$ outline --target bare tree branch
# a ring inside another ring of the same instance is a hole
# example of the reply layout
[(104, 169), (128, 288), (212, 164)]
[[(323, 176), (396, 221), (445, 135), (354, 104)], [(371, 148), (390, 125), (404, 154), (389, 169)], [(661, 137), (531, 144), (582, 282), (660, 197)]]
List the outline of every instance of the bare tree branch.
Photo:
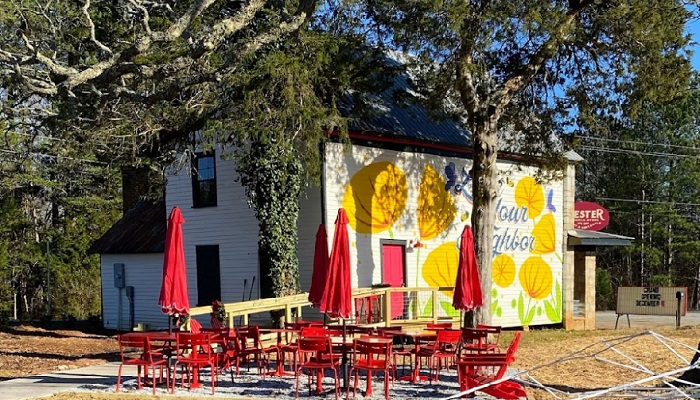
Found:
[(98, 40), (95, 35), (95, 26), (89, 13), (90, 4), (90, 0), (86, 0), (84, 5), (82, 9), (84, 15), (87, 21), (90, 32), (90, 37), (93, 42), (100, 48), (105, 52), (112, 53), (111, 49), (106, 46)]

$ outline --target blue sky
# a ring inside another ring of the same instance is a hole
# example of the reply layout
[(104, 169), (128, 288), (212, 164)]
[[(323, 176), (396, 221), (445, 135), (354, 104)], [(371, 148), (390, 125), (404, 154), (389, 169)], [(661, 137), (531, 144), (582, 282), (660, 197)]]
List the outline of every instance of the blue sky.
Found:
[[(693, 51), (692, 59), (691, 59), (693, 67), (698, 71), (700, 71), (700, 42), (700, 24), (700, 20), (696, 18), (690, 21), (686, 26), (687, 32), (693, 35), (693, 42), (691, 48)], [(692, 9), (691, 7), (691, 11), (697, 12), (697, 9)]]

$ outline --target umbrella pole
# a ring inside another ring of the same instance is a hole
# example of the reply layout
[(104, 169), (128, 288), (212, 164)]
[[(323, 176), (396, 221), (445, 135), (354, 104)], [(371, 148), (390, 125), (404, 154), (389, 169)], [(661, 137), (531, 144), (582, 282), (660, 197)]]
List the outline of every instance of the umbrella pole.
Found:
[(342, 354), (343, 376), (343, 389), (347, 394), (348, 388), (348, 375), (347, 345), (345, 344), (346, 340), (346, 320), (347, 319), (343, 318), (342, 329), (342, 335), (343, 341)]

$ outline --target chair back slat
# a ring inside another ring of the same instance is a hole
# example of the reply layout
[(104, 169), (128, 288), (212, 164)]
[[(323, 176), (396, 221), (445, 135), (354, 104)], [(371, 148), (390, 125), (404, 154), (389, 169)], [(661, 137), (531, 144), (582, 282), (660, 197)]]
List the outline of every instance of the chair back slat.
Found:
[(242, 349), (248, 349), (253, 348), (258, 349), (262, 348), (261, 340), (260, 335), (260, 328), (255, 325), (248, 325), (250, 326), (240, 327), (236, 328), (236, 335), (239, 340)]
[(436, 341), (442, 344), (458, 344), (460, 340), (462, 332), (460, 330), (450, 329), (441, 330), (437, 331)]
[(379, 334), (381, 336), (389, 337), (392, 336), (402, 333), (402, 327), (400, 326), (391, 326), (387, 327), (377, 327), (376, 330)]
[(372, 341), (370, 337), (366, 338), (355, 339), (353, 347), (355, 354), (361, 355), (376, 356), (381, 356), (388, 360), (390, 359), (391, 349), (391, 343), (385, 342), (378, 342)]
[(312, 321), (300, 319), (299, 319), (294, 322), (297, 324), (301, 327), (309, 327), (313, 326), (318, 327), (323, 327), (325, 322), (321, 321)]
[(298, 341), (298, 349), (299, 353), (322, 353), (333, 359), (332, 344), (331, 339), (327, 337), (313, 336), (306, 336), (308, 337), (301, 336)]
[(493, 325), (478, 324), (476, 328), (487, 332), (490, 337), (492, 338), (491, 342), (494, 348), (498, 348), (500, 340), (500, 335), (502, 331), (502, 327)]
[(136, 334), (131, 333), (127, 334), (118, 335), (118, 342), (121, 348), (125, 350), (125, 351), (139, 349), (145, 349), (147, 343), (148, 335), (144, 334)]
[(203, 354), (210, 357), (212, 353), (211, 338), (210, 334), (206, 333), (196, 333), (178, 332), (176, 336), (176, 348), (178, 356), (185, 354), (189, 352)]
[(327, 331), (325, 327), (314, 326), (310, 326), (308, 327), (302, 327), (300, 335), (302, 337), (326, 337), (327, 335)]
[(426, 325), (426, 329), (429, 330), (434, 330), (451, 329), (453, 325), (451, 322), (446, 322), (444, 323), (427, 323)]
[(477, 328), (461, 328), (461, 335), (463, 339), (467, 342), (478, 343), (484, 342), (488, 336), (488, 332), (484, 330)]

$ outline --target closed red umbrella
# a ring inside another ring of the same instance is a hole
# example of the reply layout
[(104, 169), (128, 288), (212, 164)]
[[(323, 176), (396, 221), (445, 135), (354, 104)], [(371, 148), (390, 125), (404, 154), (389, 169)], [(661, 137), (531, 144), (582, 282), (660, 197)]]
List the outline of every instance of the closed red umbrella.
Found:
[(164, 257), (162, 284), (159, 299), (159, 304), (163, 312), (169, 315), (177, 314), (189, 314), (190, 307), (188, 294), (185, 258), (181, 225), (185, 222), (180, 210), (176, 205), (172, 210), (168, 219), (168, 225), (166, 235)]
[(483, 296), (474, 248), (473, 236), (471, 227), (466, 225), (461, 236), (460, 245), (460, 254), (453, 298), (453, 306), (455, 309), (468, 311), (483, 306)]
[[(350, 246), (347, 225), (349, 221), (344, 208), (339, 208), (335, 224), (335, 228), (325, 286), (319, 307), (320, 311), (325, 313), (332, 318), (343, 318), (342, 329), (343, 341), (345, 341), (346, 333), (346, 319), (350, 317), (352, 309), (352, 300), (350, 254)], [(342, 360), (344, 381), (343, 386), (347, 391), (347, 362), (346, 347), (342, 347)]]
[(349, 237), (347, 228), (348, 220), (345, 209), (339, 209), (335, 225), (335, 229), (328, 270), (326, 280), (326, 286), (320, 304), (320, 311), (325, 313), (332, 318), (341, 318), (345, 319), (350, 317), (352, 306), (350, 252)]
[(316, 236), (315, 248), (313, 265), (312, 278), (308, 299), (312, 306), (318, 308), (320, 306), (326, 284), (326, 278), (328, 270), (329, 261), (327, 235), (326, 229), (324, 224), (320, 224)]

